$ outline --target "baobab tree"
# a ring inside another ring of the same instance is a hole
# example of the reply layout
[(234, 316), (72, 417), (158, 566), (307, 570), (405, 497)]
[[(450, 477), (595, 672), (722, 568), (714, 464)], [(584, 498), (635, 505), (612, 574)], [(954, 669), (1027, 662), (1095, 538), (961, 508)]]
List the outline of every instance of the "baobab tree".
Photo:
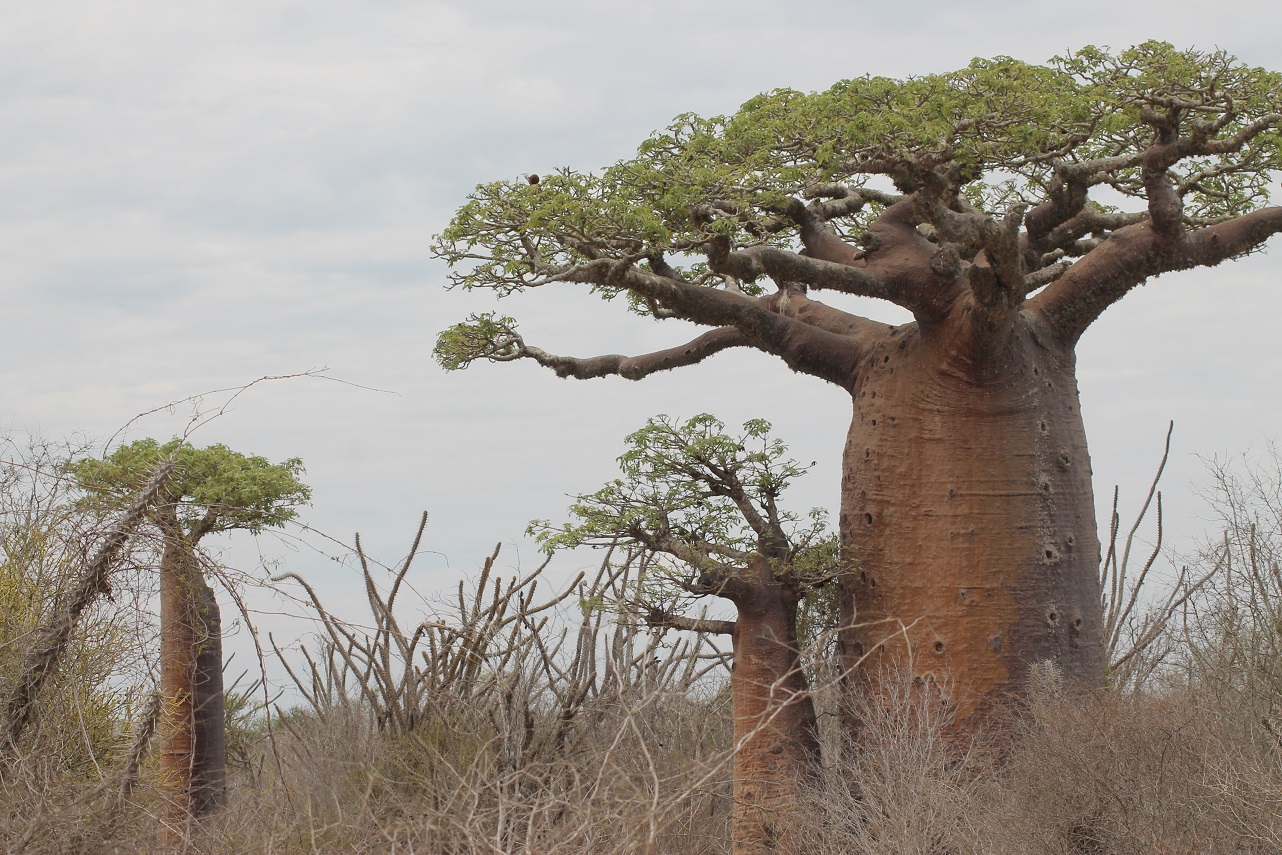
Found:
[[(959, 726), (976, 727), (1025, 684), (1030, 665), (1049, 659), (1069, 682), (1104, 684), (1097, 536), (1087, 447), (1075, 374), (1075, 349), (1082, 334), (1107, 308), (1152, 276), (1240, 258), (1282, 229), (1282, 208), (1266, 206), (1274, 171), (1282, 167), (1282, 75), (1242, 64), (1224, 52), (1203, 53), (1151, 42), (1118, 52), (1088, 47), (1039, 67), (1007, 58), (976, 61), (956, 72), (903, 79), (858, 77), (816, 94), (781, 89), (753, 98), (731, 117), (682, 116), (642, 144), (636, 157), (596, 172), (544, 171), (537, 186), (521, 178), (479, 186), (438, 240), (435, 250), (452, 265), (453, 285), (504, 295), (563, 282), (655, 319), (680, 318), (708, 328), (689, 342), (642, 356), (561, 357), (526, 342), (514, 319), (494, 312), (475, 315), (441, 334), (435, 355), (447, 369), (480, 360), (533, 360), (563, 377), (639, 379), (743, 346), (776, 355), (795, 371), (838, 385), (855, 403), (842, 466), (842, 654), (848, 664), (869, 657), (860, 674), (872, 687), (901, 660), (923, 681), (946, 673)], [(818, 292), (883, 299), (911, 311), (913, 322), (889, 326), (813, 299)], [(899, 640), (883, 643), (886, 619), (906, 626)]]
[[(787, 457), (786, 445), (769, 435), (770, 425), (762, 420), (748, 421), (738, 435), (727, 434), (722, 421), (703, 413), (682, 423), (660, 415), (627, 438), (628, 450), (618, 459), (622, 476), (593, 493), (578, 496), (570, 510), (574, 520), (558, 526), (541, 519), (529, 528), (546, 551), (587, 545), (622, 549), (650, 558), (633, 606), (643, 607), (649, 625), (732, 636), (731, 692), (734, 740), (732, 838), (736, 855), (795, 851), (792, 840), (803, 779), (817, 769), (820, 751), (815, 717), (798, 634), (798, 607), (805, 595), (829, 579), (837, 566), (835, 540), (828, 532), (826, 514), (815, 510), (805, 517), (782, 509), (779, 500), (788, 484), (808, 468)], [(735, 609), (734, 621), (689, 617), (682, 606), (709, 595), (726, 599)]]
[(221, 617), (215, 594), (205, 577), (198, 546), (210, 534), (242, 529), (257, 534), (266, 528), (280, 527), (296, 516), (296, 508), (310, 499), (310, 488), (298, 480), (304, 468), (297, 457), (273, 465), (264, 457), (242, 455), (219, 443), (199, 450), (176, 438), (163, 445), (148, 437), (120, 447), (104, 459), (81, 459), (70, 469), (89, 494), (109, 503), (130, 495), (140, 481), (163, 460), (172, 460), (174, 470), (163, 483), (163, 496), (146, 511), (161, 537), (160, 582), (161, 628), (161, 712), (157, 730), (160, 738), (159, 755), (166, 806), (162, 819), (162, 837), (177, 843), (188, 836), (191, 821), (212, 814), (224, 805), (226, 760)]

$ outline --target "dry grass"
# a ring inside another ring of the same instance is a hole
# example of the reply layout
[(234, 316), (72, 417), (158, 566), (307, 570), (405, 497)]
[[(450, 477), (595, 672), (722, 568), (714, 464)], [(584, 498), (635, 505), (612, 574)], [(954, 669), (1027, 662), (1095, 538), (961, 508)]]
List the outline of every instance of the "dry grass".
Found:
[[(245, 753), (232, 771), (229, 808), (202, 829), (189, 851), (216, 853), (725, 853), (729, 851), (731, 728), (721, 660), (696, 640), (675, 641), (618, 615), (629, 587), (629, 568), (606, 565), (598, 576), (548, 598), (537, 595), (539, 573), (500, 582), (490, 559), (476, 587), (460, 586), (455, 603), (411, 627), (397, 621), (395, 592), (409, 565), (400, 565), (385, 593), (365, 571), (371, 614), (363, 629), (326, 618), (317, 641), (291, 660), (305, 702), (275, 716), (272, 739), (241, 729)], [(983, 746), (946, 739), (948, 711), (929, 688), (906, 682), (878, 701), (844, 698), (816, 670), (825, 760), (813, 778), (802, 852), (898, 855), (1282, 855), (1282, 746), (1277, 651), (1282, 649), (1282, 576), (1277, 572), (1282, 516), (1252, 511), (1251, 496), (1228, 492), (1237, 518), (1235, 535), (1207, 548), (1203, 568), (1226, 567), (1179, 605), (1178, 620), (1145, 648), (1144, 678), (1119, 681), (1109, 693), (1090, 694), (1060, 682), (1052, 666), (1039, 667), (1028, 699)], [(157, 851), (154, 770), (144, 761), (137, 784), (126, 793), (123, 762), (73, 763), (57, 752), (29, 750), (0, 781), (0, 839), (9, 853), (133, 853)], [(853, 716), (864, 724), (857, 742), (832, 723)], [(76, 721), (68, 717), (61, 739), (75, 739)], [(131, 730), (113, 736), (123, 758)], [(58, 730), (60, 721), (46, 716), (39, 728)], [(1181, 584), (1204, 577), (1195, 565)]]

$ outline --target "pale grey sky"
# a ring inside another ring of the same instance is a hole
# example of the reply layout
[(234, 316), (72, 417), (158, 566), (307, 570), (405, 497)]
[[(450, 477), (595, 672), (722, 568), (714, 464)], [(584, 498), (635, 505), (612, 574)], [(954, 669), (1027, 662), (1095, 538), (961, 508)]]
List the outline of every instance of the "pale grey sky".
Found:
[[(521, 534), (528, 519), (563, 514), (567, 493), (592, 489), (611, 476), (623, 436), (655, 413), (715, 412), (729, 422), (763, 416), (816, 470), (792, 492), (795, 504), (836, 506), (839, 456), (850, 408), (844, 395), (755, 354), (723, 354), (709, 364), (644, 381), (565, 382), (532, 365), (482, 365), (448, 376), (429, 359), (436, 332), (491, 301), (443, 290), (444, 269), (428, 255), (430, 240), (476, 183), (565, 166), (591, 169), (628, 156), (645, 136), (680, 112), (722, 113), (770, 87), (822, 88), (845, 76), (939, 72), (997, 53), (1035, 61), (1092, 42), (1120, 47), (1150, 38), (1231, 51), (1253, 64), (1282, 69), (1282, 9), (1272, 0), (1233, 3), (1231, 17), (1194, 2), (796, 3), (788, 13), (772, 2), (193, 2), (52, 0), (36, 3), (0, 2), (0, 278), (5, 322), (1, 424), (54, 437), (84, 430), (104, 441), (136, 415), (200, 392), (327, 366), (333, 376), (389, 394), (308, 378), (260, 385), (192, 437), (275, 458), (301, 456), (316, 493), (304, 521), (343, 540), (359, 529), (375, 556), (398, 559), (422, 509), (433, 515), (414, 586), (425, 593), (450, 586), (501, 539), (526, 566), (538, 559)], [(1195, 534), (1199, 507), (1187, 486), (1204, 480), (1196, 457), (1262, 446), (1282, 425), (1282, 363), (1274, 327), (1282, 304), (1282, 248), (1229, 265), (1156, 279), (1109, 312), (1081, 343), (1079, 376), (1100, 496), (1116, 481), (1136, 501), (1155, 463), (1166, 422), (1177, 420), (1174, 456), (1166, 481), (1169, 533)], [(680, 340), (683, 332), (584, 302), (568, 288), (508, 300), (530, 341), (563, 353), (637, 352)], [(307, 551), (264, 538), (262, 552), (317, 582), (327, 597), (355, 605), (361, 594), (354, 573)], [(184, 427), (190, 406), (135, 421), (130, 436), (168, 436)], [(228, 557), (249, 570), (259, 555), (243, 542)], [(267, 616), (264, 625), (287, 635), (307, 627)]]

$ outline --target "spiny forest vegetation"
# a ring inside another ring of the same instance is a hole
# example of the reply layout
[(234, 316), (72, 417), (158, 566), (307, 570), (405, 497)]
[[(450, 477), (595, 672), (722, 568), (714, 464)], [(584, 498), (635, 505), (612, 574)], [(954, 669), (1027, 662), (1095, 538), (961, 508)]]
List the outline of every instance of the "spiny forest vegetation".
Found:
[[(568, 169), (479, 186), (435, 244), (457, 286), (506, 294), (564, 283), (656, 320), (681, 319), (707, 328), (693, 340), (643, 356), (561, 357), (526, 342), (514, 319), (492, 310), (442, 332), (435, 354), (445, 368), (529, 359), (567, 378), (644, 377), (739, 347), (757, 348), (852, 398), (836, 532), (823, 512), (789, 507), (785, 490), (807, 470), (761, 420), (732, 429), (711, 415), (653, 418), (629, 437), (616, 479), (576, 496), (565, 519), (533, 521), (530, 530), (547, 552), (595, 547), (600, 565), (565, 584), (503, 567), (498, 549), (429, 613), (405, 603), (427, 516), (402, 560), (384, 574), (357, 539), (353, 556), (369, 614), (341, 621), (305, 576), (287, 569), (272, 580), (315, 610), (316, 634), (300, 648), (269, 647), (290, 673), (289, 698), (223, 678), (220, 610), (210, 582), (229, 577), (202, 541), (217, 532), (287, 526), (310, 497), (298, 459), (275, 464), (222, 447), (142, 440), (104, 454), (8, 444), (0, 478), (0, 831), (10, 852), (1168, 853), (1282, 852), (1282, 464), (1277, 453), (1210, 468), (1213, 536), (1175, 559), (1164, 553), (1158, 481), (1127, 527), (1117, 510), (1099, 531), (1073, 361), (1080, 336), (1105, 309), (1147, 278), (1247, 256), (1282, 227), (1267, 193), (1282, 165), (1282, 76), (1212, 54), (1148, 43), (1116, 54), (1088, 47), (1039, 67), (1000, 57), (943, 76), (849, 79), (820, 94), (775, 90), (722, 117), (683, 116), (642, 144), (636, 157), (595, 172)], [(906, 308), (915, 320), (892, 327), (838, 308), (842, 294), (878, 298)]]

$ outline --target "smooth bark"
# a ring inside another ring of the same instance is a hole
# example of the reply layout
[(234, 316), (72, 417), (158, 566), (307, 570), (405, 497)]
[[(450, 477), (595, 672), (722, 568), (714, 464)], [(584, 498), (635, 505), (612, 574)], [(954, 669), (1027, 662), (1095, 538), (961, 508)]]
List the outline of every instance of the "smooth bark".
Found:
[(1025, 689), (1030, 666), (1039, 661), (1053, 661), (1064, 676), (1089, 686), (1103, 686), (1102, 619), (1097, 574), (1099, 559), (1089, 461), (1074, 374), (1074, 353), (1037, 312), (1016, 312), (995, 330), (983, 327), (963, 305), (944, 323), (924, 329), (913, 323), (887, 331), (874, 347), (852, 390), (855, 406), (845, 453), (841, 526), (851, 570), (844, 579), (842, 653), (872, 689), (880, 675), (907, 667), (918, 681), (935, 681), (952, 703), (959, 730), (973, 730)]
[(805, 778), (819, 761), (816, 721), (808, 683), (801, 666), (796, 626), (797, 600), (777, 584), (752, 584), (746, 596), (736, 600), (737, 616), (733, 636), (733, 667), (731, 679), (734, 731), (732, 843), (735, 855), (759, 855), (800, 852), (791, 835), (801, 819), (798, 813)]
[(160, 571), (161, 627), (161, 686), (162, 702), (158, 753), (164, 800), (162, 839), (174, 846), (190, 837), (192, 823), (222, 807), (225, 797), (225, 756), (220, 615), (213, 592), (200, 571), (193, 542), (175, 522), (162, 523), (165, 539)]

